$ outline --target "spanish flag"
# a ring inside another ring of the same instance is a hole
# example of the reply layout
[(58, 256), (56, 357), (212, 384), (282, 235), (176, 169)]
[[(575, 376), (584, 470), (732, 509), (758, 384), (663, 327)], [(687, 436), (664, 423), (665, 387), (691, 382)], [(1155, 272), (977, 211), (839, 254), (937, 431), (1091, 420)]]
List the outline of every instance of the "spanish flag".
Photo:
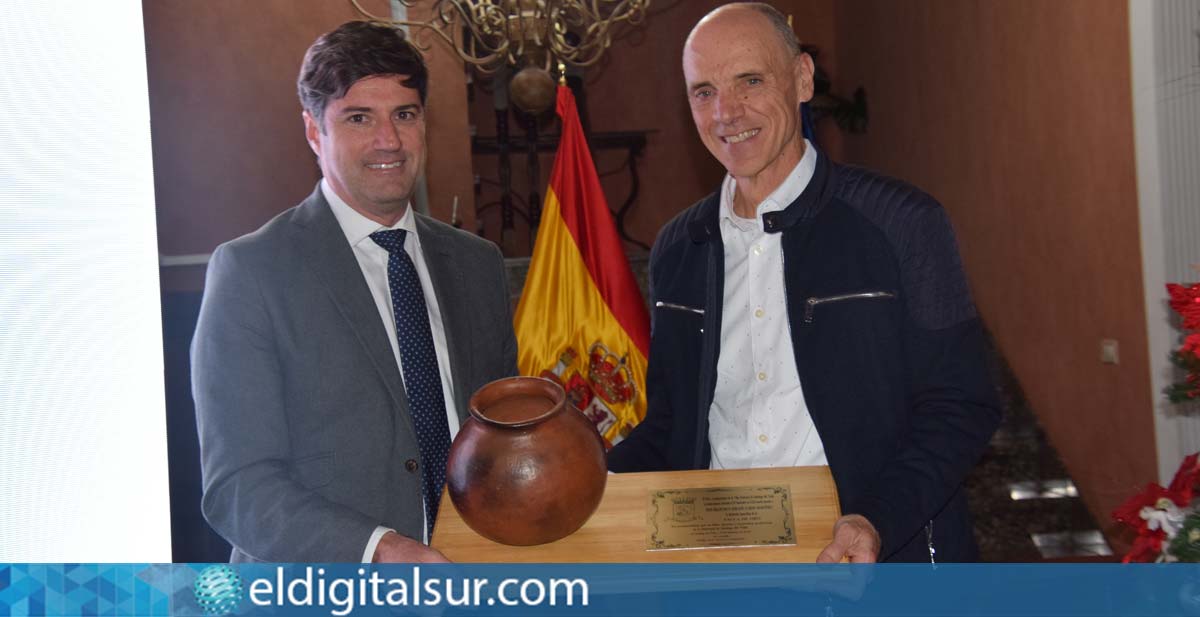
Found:
[(562, 132), (525, 285), (515, 315), (515, 328), (519, 351), (519, 368), (523, 374), (551, 378), (563, 386), (571, 403), (593, 421), (610, 446), (620, 441), (646, 414), (645, 378), (650, 337), (649, 320), (644, 301), (631, 271), (600, 184), (578, 116), (573, 94), (567, 86), (559, 85), (556, 110), (562, 121)]

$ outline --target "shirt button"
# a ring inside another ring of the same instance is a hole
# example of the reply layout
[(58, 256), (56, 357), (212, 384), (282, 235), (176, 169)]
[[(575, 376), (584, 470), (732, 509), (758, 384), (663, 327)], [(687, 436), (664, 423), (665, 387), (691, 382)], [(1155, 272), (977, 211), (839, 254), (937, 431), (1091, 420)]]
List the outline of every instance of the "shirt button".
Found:
[(768, 439), (767, 435), (763, 434), (758, 435), (758, 439), (761, 443), (765, 443), (769, 440)]
[(757, 379), (760, 381), (764, 381), (768, 378), (765, 372), (759, 372), (757, 375)]
[(754, 316), (758, 318), (762, 318), (765, 314), (765, 312), (762, 308), (758, 308), (754, 313)]
[(762, 250), (761, 246), (756, 244), (752, 248), (752, 250), (753, 254), (757, 255), (761, 255), (762, 251)]
[(419, 466), (417, 461), (414, 459), (408, 459), (404, 464), (407, 471), (414, 473), (418, 470)]

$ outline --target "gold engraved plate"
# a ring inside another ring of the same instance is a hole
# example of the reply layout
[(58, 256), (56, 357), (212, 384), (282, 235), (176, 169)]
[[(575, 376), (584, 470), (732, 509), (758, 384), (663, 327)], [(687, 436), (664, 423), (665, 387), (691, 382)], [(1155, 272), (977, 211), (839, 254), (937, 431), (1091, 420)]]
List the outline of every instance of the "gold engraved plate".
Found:
[(723, 547), (740, 547), (790, 545), (796, 544), (790, 491), (787, 486), (744, 486), (662, 490), (651, 491), (647, 513), (647, 550), (666, 550)]

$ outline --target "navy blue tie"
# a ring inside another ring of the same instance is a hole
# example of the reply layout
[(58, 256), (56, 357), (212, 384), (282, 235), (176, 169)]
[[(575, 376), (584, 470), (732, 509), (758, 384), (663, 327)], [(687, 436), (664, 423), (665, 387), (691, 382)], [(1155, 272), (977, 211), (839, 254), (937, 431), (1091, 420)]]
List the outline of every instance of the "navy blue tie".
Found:
[(405, 389), (423, 463), (424, 499), (429, 534), (431, 538), (444, 483), (450, 439), (446, 407), (429, 318), (421, 284), (412, 260), (404, 249), (406, 230), (396, 229), (376, 232), (369, 235), (373, 241), (388, 251), (388, 279), (402, 366)]

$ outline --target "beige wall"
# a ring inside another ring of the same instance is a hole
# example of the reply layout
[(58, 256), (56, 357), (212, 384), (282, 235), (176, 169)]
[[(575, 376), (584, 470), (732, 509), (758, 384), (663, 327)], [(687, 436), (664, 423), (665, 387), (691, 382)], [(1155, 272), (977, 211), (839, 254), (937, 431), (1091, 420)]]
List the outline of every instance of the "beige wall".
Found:
[[(318, 35), (359, 16), (348, 0), (263, 0), (250, 3), (239, 0), (188, 2), (181, 0), (147, 0), (143, 5), (146, 39), (160, 253), (167, 255), (209, 253), (217, 244), (251, 231), (308, 195), (321, 175), (304, 137), (295, 83), (303, 53)], [(469, 158), (464, 81), (461, 65), (443, 48), (433, 48), (428, 56), (432, 75), (429, 99), (428, 134), (430, 159), (427, 171), (431, 214), (449, 221), (452, 194), (470, 195), (472, 174), (462, 163)], [(202, 285), (203, 267), (163, 268), (163, 289), (199, 289)], [(377, 15), (389, 15), (388, 0), (365, 0), (362, 5)]]
[[(838, 59), (841, 75), (867, 88), (872, 121), (866, 137), (845, 139), (847, 157), (909, 180), (937, 196), (949, 210), (957, 231), (974, 293), (985, 320), (1025, 390), (1031, 404), (1101, 526), (1111, 528), (1110, 510), (1156, 476), (1155, 445), (1151, 418), (1133, 145), (1128, 22), (1126, 0), (1015, 0), (894, 2), (890, 0), (843, 0), (837, 3)], [(1099, 363), (1099, 341), (1110, 337), (1120, 341), (1120, 365)]]

